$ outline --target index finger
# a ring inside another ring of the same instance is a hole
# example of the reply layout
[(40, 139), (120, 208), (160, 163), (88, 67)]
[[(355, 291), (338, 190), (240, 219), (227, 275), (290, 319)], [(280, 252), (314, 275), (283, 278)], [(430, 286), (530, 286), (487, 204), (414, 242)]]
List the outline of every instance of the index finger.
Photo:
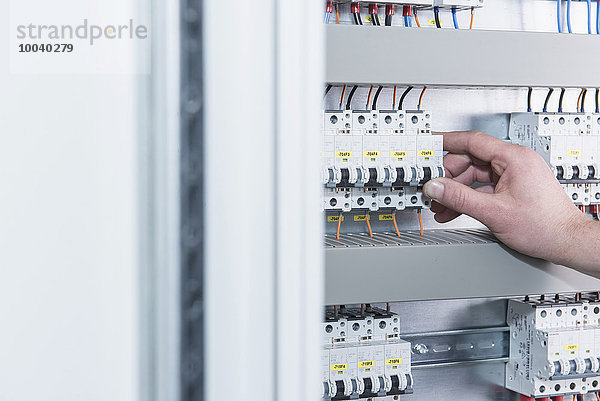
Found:
[(509, 154), (511, 145), (501, 140), (478, 131), (468, 131), (464, 132), (456, 132), (440, 133), (444, 138), (444, 149), (450, 153), (470, 155), (485, 162), (500, 161), (506, 161)]

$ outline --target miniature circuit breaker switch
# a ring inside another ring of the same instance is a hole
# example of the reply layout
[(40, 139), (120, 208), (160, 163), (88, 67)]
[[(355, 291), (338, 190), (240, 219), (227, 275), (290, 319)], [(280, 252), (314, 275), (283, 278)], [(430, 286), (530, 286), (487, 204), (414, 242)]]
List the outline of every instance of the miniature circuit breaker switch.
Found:
[(600, 205), (600, 115), (587, 113), (513, 113), (511, 117), (509, 139), (513, 143), (529, 147), (541, 155), (552, 170), (566, 192), (576, 205), (582, 206), (593, 205)]
[(375, 400), (386, 397), (412, 393), (413, 381), (411, 370), (411, 344), (399, 338), (400, 325), (399, 318), (396, 314), (381, 309), (369, 307), (365, 310), (358, 308), (341, 308), (339, 312), (328, 311), (322, 329), (321, 377), (322, 385), (322, 396), (324, 400), (367, 399)]
[(510, 342), (509, 361), (506, 366), (506, 388), (526, 396), (535, 398), (542, 397), (571, 396), (600, 390), (600, 303), (597, 298), (590, 300), (554, 298), (550, 300), (522, 301), (510, 300), (508, 305), (507, 322), (510, 328)]

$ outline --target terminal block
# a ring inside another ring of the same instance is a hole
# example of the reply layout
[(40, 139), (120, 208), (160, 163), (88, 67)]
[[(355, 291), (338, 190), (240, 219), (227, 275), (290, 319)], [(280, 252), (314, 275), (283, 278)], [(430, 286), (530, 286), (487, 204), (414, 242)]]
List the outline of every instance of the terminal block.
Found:
[(322, 327), (323, 344), (321, 360), (321, 372), (323, 400), (372, 399), (412, 393), (413, 381), (411, 370), (411, 344), (399, 338), (400, 325), (399, 318), (396, 314), (378, 308), (341, 308), (339, 312), (328, 311)]
[(550, 301), (545, 300), (529, 301), (510, 300), (508, 305), (507, 322), (510, 328), (510, 342), (509, 361), (506, 366), (506, 387), (525, 396), (535, 398), (542, 397), (571, 396), (600, 390), (600, 303), (595, 295), (592, 299), (564, 298), (554, 298)]
[[(400, 2), (396, 0), (380, 0), (375, 3), (382, 5), (390, 4), (401, 5), (407, 5), (418, 6), (422, 8), (428, 8), (436, 6), (445, 9), (449, 9), (456, 8), (461, 9), (472, 8), (479, 8), (484, 6), (485, 0), (414, 0), (402, 1)], [(336, 3), (349, 3), (353, 0), (342, 0)]]
[(553, 171), (555, 175), (575, 204), (580, 206), (595, 205), (600, 205), (600, 115), (585, 113), (513, 113), (511, 117), (509, 139), (513, 143), (529, 147), (541, 155)]
[(376, 111), (362, 110), (328, 110), (323, 113), (322, 138), (322, 160), (323, 210), (348, 212), (352, 210), (364, 210), (375, 211), (386, 208), (398, 210), (429, 207), (431, 201), (422, 195), (421, 188), (429, 180), (444, 176), (443, 157), (443, 137), (431, 134), (431, 113), (427, 111), (383, 110)]

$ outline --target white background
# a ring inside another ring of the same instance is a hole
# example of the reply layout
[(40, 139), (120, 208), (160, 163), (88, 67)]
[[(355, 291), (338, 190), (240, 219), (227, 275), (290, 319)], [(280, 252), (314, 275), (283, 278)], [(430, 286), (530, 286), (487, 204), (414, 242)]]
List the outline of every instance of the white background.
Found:
[[(139, 330), (137, 253), (138, 243), (137, 221), (136, 102), (136, 75), (11, 75), (9, 67), (9, 4), (0, 1), (0, 104), (0, 401), (110, 401), (133, 400), (137, 398)], [(135, 54), (114, 55), (104, 52), (101, 57), (111, 60), (125, 70), (135, 70)], [(134, 0), (118, 0), (125, 7), (132, 7)], [(59, 3), (39, 0), (38, 3)], [(104, 0), (98, 6), (108, 6)]]

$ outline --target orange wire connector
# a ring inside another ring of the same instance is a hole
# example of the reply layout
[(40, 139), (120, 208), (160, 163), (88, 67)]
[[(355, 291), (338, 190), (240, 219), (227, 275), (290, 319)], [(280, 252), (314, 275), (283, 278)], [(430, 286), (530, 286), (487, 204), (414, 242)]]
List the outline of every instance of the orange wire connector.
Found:
[(396, 215), (394, 212), (392, 215), (392, 218), (395, 230), (398, 237), (402, 237), (401, 236), (399, 232), (396, 220)]
[(372, 239), (373, 235), (372, 229), (371, 227), (369, 214), (367, 212), (366, 217), (366, 221), (369, 233), (369, 235)]
[(417, 26), (418, 27), (420, 28), (421, 27), (418, 17), (417, 13), (417, 9), (415, 8), (413, 12), (413, 13)]
[(473, 27), (474, 17), (474, 7), (472, 7), (471, 10), (470, 27), (469, 26), (470, 31)]
[(337, 228), (336, 239), (339, 240), (340, 238), (340, 231), (342, 219), (342, 214), (341, 211), (338, 217), (338, 223)]
[(423, 223), (421, 209), (417, 209), (418, 216), (419, 220), (420, 228), (420, 235), (423, 236), (424, 236)]

